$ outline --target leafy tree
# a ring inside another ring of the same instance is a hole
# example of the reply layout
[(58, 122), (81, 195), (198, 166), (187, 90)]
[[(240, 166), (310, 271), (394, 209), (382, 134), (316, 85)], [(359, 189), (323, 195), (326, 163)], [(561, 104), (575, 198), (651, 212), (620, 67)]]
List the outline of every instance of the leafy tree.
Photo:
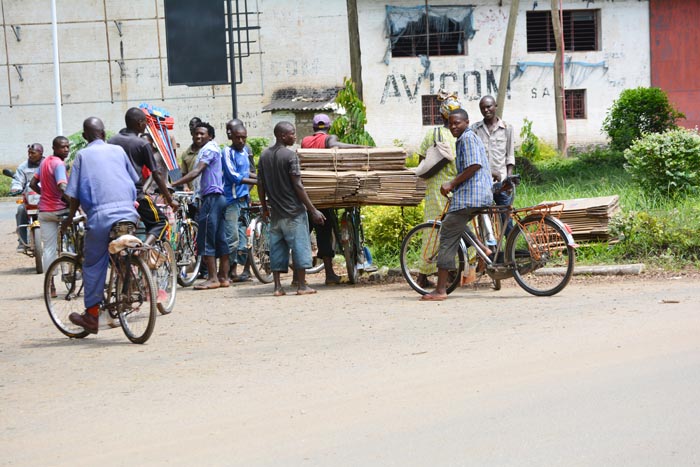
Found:
[(369, 146), (376, 146), (374, 140), (364, 127), (367, 122), (365, 105), (360, 99), (356, 91), (355, 86), (351, 79), (345, 77), (344, 82), (344, 87), (337, 95), (335, 102), (341, 106), (345, 113), (338, 116), (333, 122), (328, 133), (336, 135), (341, 142)]

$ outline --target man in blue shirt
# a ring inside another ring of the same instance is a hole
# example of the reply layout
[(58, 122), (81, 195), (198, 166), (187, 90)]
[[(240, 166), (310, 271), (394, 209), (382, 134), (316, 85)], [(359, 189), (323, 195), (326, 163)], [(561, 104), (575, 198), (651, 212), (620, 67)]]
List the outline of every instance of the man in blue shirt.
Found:
[(97, 333), (98, 327), (99, 306), (103, 299), (104, 288), (109, 261), (108, 247), (110, 230), (117, 221), (126, 220), (136, 223), (139, 217), (135, 207), (136, 195), (135, 184), (139, 179), (128, 156), (121, 147), (105, 143), (105, 132), (103, 123), (99, 118), (91, 117), (83, 122), (83, 136), (89, 144), (77, 153), (71, 169), (71, 173), (65, 193), (70, 197), (69, 214), (61, 227), (64, 231), (75, 216), (78, 207), (82, 207), (87, 216), (87, 225), (84, 242), (83, 278), (85, 314), (72, 313), (68, 316), (72, 323), (82, 327), (90, 333)]
[(247, 137), (247, 131), (244, 125), (231, 119), (226, 126), (227, 135), (233, 144), (224, 148), (223, 155), (223, 171), (224, 189), (227, 205), (225, 212), (226, 226), (226, 231), (230, 253), (229, 257), (230, 267), (230, 278), (232, 282), (244, 282), (250, 279), (250, 275), (244, 270), (240, 276), (237, 275), (237, 264), (246, 266), (247, 262), (247, 254), (245, 237), (247, 225), (239, 222), (242, 207), (250, 207), (250, 190), (249, 185), (257, 184), (257, 177), (251, 172), (248, 149), (246, 145)]
[[(437, 261), (438, 271), (438, 283), (434, 291), (421, 297), (422, 300), (433, 301), (441, 301), (447, 298), (446, 287), (449, 271), (455, 269), (455, 259), (460, 237), (469, 222), (474, 215), (473, 211), (477, 208), (491, 205), (493, 201), (491, 173), (487, 156), (482, 141), (469, 127), (468, 113), (463, 109), (455, 109), (449, 115), (448, 126), (453, 136), (457, 138), (456, 147), (456, 166), (458, 175), (441, 186), (440, 190), (443, 195), (453, 194), (448, 211), (442, 222), (439, 237), (440, 242)], [(492, 253), (485, 245), (478, 245), (488, 254)]]
[[(195, 290), (215, 289), (221, 287), (229, 287), (229, 249), (226, 236), (224, 212), (226, 205), (222, 172), (222, 159), (218, 145), (214, 139), (216, 130), (207, 122), (200, 122), (195, 128), (194, 137), (201, 148), (194, 168), (180, 179), (172, 182), (175, 186), (188, 183), (201, 175), (199, 193), (202, 200), (197, 221), (198, 225), (197, 244), (198, 251), (207, 267), (208, 279), (194, 287)], [(216, 262), (219, 258), (219, 269), (217, 275)]]

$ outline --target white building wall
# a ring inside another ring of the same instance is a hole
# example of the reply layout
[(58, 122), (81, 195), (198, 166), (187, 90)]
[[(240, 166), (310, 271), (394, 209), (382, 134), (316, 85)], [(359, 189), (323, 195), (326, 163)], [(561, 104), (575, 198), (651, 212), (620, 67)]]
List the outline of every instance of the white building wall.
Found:
[[(493, 0), (473, 1), (475, 37), (468, 41), (468, 55), (431, 57), (431, 78), (421, 79), (423, 69), (418, 58), (392, 58), (387, 66), (383, 61), (388, 42), (384, 26), (385, 4), (369, 0), (359, 0), (365, 102), (368, 108), (368, 129), (379, 145), (389, 145), (395, 138), (404, 141), (408, 147), (416, 147), (427, 129), (421, 125), (421, 95), (434, 94), (441, 87), (458, 91), (473, 123), (481, 118), (477, 102), (484, 94), (498, 95), (488, 79), (490, 74), (497, 87), (499, 79), (510, 4), (504, 1), (501, 7)], [(633, 0), (612, 2), (563, 2), (563, 9), (600, 9), (601, 51), (566, 53), (565, 58), (574, 62), (565, 69), (565, 88), (586, 89), (588, 118), (584, 120), (568, 120), (567, 125), (569, 143), (576, 144), (603, 142), (606, 136), (601, 133), (601, 123), (610, 105), (624, 88), (650, 85), (650, 75), (648, 2)], [(511, 90), (505, 103), (504, 116), (519, 131), (525, 117), (532, 121), (534, 133), (552, 143), (556, 143), (556, 125), (553, 90), (553, 67), (528, 66), (522, 74), (516, 76), (516, 64), (520, 62), (536, 62), (553, 63), (554, 53), (527, 53), (526, 32), (526, 10), (532, 8), (532, 2), (521, 2), (511, 62)], [(390, 1), (393, 6), (418, 6), (418, 1)], [(455, 4), (448, 0), (444, 2), (430, 1), (430, 5)], [(546, 10), (549, 3), (540, 1), (537, 8)], [(596, 67), (584, 66), (604, 62), (606, 66)]]
[[(99, 116), (111, 132), (122, 128), (124, 111), (144, 101), (166, 109), (176, 118), (175, 135), (182, 144), (189, 144), (188, 120), (195, 115), (215, 125), (218, 142), (225, 142), (224, 123), (231, 118), (230, 86), (185, 87), (168, 85), (163, 0), (57, 0), (61, 67), (64, 134), (80, 131), (82, 122), (88, 116)], [(486, 80), (489, 73), (498, 81), (509, 4), (506, 0), (500, 8), (495, 0), (474, 0), (476, 37), (469, 41), (467, 57), (432, 57), (433, 85), (428, 78), (415, 85), (423, 71), (418, 58), (393, 58), (388, 65), (382, 63), (388, 42), (384, 31), (385, 5), (422, 6), (423, 1), (358, 0), (362, 55), (364, 99), (368, 109), (368, 129), (379, 145), (391, 145), (395, 139), (403, 140), (409, 149), (417, 146), (426, 130), (421, 123), (420, 95), (433, 93), (442, 85), (460, 91), (473, 122), (480, 117), (477, 102), (482, 95), (492, 92)], [(237, 87), (239, 117), (247, 124), (250, 136), (272, 137), (272, 124), (293, 114), (272, 115), (260, 112), (276, 91), (287, 88), (327, 88), (342, 85), (343, 78), (350, 75), (346, 6), (345, 0), (312, 1), (248, 0), (249, 9), (262, 13), (251, 17), (252, 24), (261, 26), (260, 32), (252, 32), (251, 56), (243, 60), (243, 83)], [(26, 158), (26, 144), (39, 141), (48, 149), (55, 133), (49, 0), (1, 0), (5, 19), (0, 36), (0, 128), (0, 164), (13, 165)], [(648, 8), (647, 1), (621, 0), (613, 2), (564, 2), (564, 8), (601, 8), (602, 50), (598, 52), (566, 54), (567, 59), (589, 63), (605, 61), (606, 68), (567, 69), (565, 84), (587, 89), (588, 119), (568, 122), (569, 141), (575, 143), (603, 141), (599, 126), (608, 106), (624, 88), (649, 85)], [(525, 116), (533, 121), (534, 133), (550, 141), (556, 140), (551, 68), (529, 66), (520, 77), (513, 78), (504, 117), (519, 129)], [(552, 62), (553, 54), (526, 54), (525, 12), (532, 2), (522, 2), (512, 60), (511, 74), (517, 62)], [(388, 79), (396, 82), (399, 95), (384, 92)], [(15, 37), (10, 25), (20, 26), (20, 42)], [(22, 81), (14, 65), (21, 66)], [(455, 3), (431, 1), (432, 5)]]

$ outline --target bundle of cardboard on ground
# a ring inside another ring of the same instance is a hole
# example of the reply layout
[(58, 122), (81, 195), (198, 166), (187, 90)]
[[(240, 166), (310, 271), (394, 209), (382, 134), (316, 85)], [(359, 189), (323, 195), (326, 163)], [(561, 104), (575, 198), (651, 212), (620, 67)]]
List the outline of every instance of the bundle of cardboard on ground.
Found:
[(609, 222), (613, 215), (620, 211), (619, 200), (619, 195), (613, 195), (604, 197), (571, 199), (558, 201), (564, 204), (564, 208), (561, 214), (560, 219), (572, 228), (574, 239), (581, 242), (590, 241), (606, 241), (610, 239), (609, 226)]
[(311, 200), (316, 207), (342, 207), (368, 205), (381, 205), (414, 206), (420, 203), (425, 194), (425, 181), (416, 176), (413, 171), (405, 168), (406, 152), (400, 148), (358, 148), (356, 149), (298, 149), (298, 153), (302, 172), (302, 181)]

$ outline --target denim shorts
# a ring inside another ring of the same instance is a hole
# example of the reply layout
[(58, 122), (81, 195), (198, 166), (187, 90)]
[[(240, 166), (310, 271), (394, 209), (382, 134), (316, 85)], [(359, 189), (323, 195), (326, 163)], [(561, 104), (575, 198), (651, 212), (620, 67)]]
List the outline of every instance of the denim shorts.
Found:
[(289, 253), (291, 249), (294, 264), (296, 268), (305, 269), (312, 267), (312, 256), (308, 224), (308, 217), (306, 212), (290, 218), (272, 218), (270, 226), (270, 256), (271, 270), (277, 272), (287, 272), (289, 263)]
[(197, 245), (199, 253), (204, 256), (213, 256), (218, 258), (229, 254), (229, 248), (227, 239), (224, 213), (226, 206), (226, 201), (223, 194), (210, 194), (203, 197), (198, 219), (198, 226)]

